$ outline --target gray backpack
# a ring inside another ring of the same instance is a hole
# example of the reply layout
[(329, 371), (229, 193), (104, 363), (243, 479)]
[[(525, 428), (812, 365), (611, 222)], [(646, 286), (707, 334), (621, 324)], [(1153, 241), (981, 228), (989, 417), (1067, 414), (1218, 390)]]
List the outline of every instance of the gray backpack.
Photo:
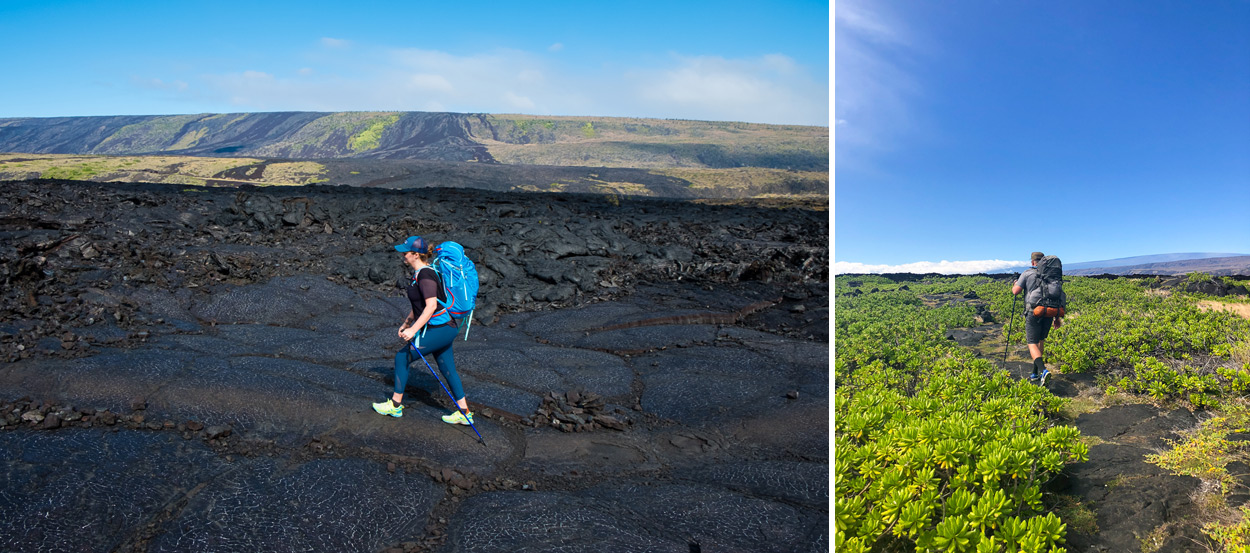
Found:
[(1035, 269), (1038, 276), (1034, 279), (1035, 287), (1029, 292), (1028, 297), (1033, 300), (1033, 314), (1038, 317), (1063, 317), (1066, 313), (1067, 298), (1062, 286), (1063, 275), (1062, 270), (1062, 264), (1059, 258), (1051, 254), (1040, 259)]

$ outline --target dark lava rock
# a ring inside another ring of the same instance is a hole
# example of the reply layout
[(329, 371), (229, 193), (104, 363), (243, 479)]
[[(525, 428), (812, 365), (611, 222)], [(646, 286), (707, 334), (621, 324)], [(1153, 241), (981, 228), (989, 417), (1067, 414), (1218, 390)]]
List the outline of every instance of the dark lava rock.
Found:
[(1198, 423), (1197, 418), (1190, 412), (1184, 409), (1162, 412), (1152, 406), (1141, 404), (1131, 404), (1108, 407), (1095, 412), (1082, 414), (1077, 419), (1076, 424), (1083, 434), (1096, 436), (1105, 440), (1140, 444), (1152, 447), (1163, 448), (1168, 447), (1168, 440), (1177, 440), (1181, 439), (1180, 431), (1191, 429)]
[(621, 431), (627, 430), (627, 426), (625, 422), (611, 415), (598, 415), (594, 417), (594, 421), (606, 428)]
[(1080, 389), (1073, 380), (1069, 378), (1064, 374), (1057, 374), (1052, 371), (1049, 381), (1046, 386), (1054, 396), (1069, 398), (1079, 396)]
[(957, 328), (947, 330), (946, 338), (966, 347), (977, 345), (984, 339), (984, 334), (976, 331)]
[(1091, 547), (1100, 547), (1110, 551), (1135, 551), (1140, 549), (1142, 540), (1160, 527), (1170, 523), (1185, 523), (1198, 513), (1191, 498), (1202, 483), (1196, 478), (1185, 476), (1173, 476), (1164, 469), (1145, 462), (1143, 458), (1153, 450), (1109, 444), (1101, 444), (1090, 448), (1089, 461), (1071, 468), (1071, 491), (1095, 511), (1098, 530), (1096, 537), (1073, 532), (1068, 535), (1068, 546), (1083, 552)]
[[(1085, 434), (1101, 438), (1107, 442), (1090, 447), (1089, 461), (1067, 468), (1067, 491), (1096, 512), (1097, 535), (1087, 535), (1078, 530), (1069, 533), (1068, 546), (1073, 551), (1139, 551), (1149, 538), (1160, 542), (1148, 544), (1161, 551), (1197, 551), (1194, 539), (1201, 540), (1202, 530), (1191, 521), (1199, 512), (1192, 499), (1202, 483), (1197, 478), (1173, 475), (1167, 470), (1145, 461), (1146, 456), (1169, 446), (1168, 440), (1180, 439), (1179, 431), (1193, 429), (1198, 419), (1186, 409), (1161, 411), (1151, 406), (1134, 404), (1108, 407), (1096, 412), (1083, 414), (1077, 420), (1077, 427)], [(1165, 536), (1155, 532), (1160, 528), (1167, 528)]]
[[(379, 551), (398, 546), (407, 551), (625, 551), (686, 550), (692, 542), (709, 551), (828, 551), (829, 360), (828, 325), (828, 213), (569, 195), (528, 195), (445, 189), (226, 188), (27, 181), (0, 186), (0, 276), (6, 311), (0, 323), (0, 391), (29, 398), (7, 404), (0, 447), (5, 516), (0, 517), (0, 551), (122, 551)], [(391, 390), (396, 326), (408, 310), (392, 283), (406, 273), (391, 246), (410, 234), (460, 241), (479, 264), (483, 284), (471, 338), (455, 342), (457, 366), (478, 416), (475, 429), (440, 421), (451, 410), (436, 378), (417, 366), (410, 372), (404, 418), (380, 417), (368, 405)], [(52, 416), (61, 418), (56, 432), (35, 428)]]
[(57, 413), (50, 413), (45, 417), (40, 426), (41, 429), (56, 429), (62, 427), (62, 421), (60, 417)]

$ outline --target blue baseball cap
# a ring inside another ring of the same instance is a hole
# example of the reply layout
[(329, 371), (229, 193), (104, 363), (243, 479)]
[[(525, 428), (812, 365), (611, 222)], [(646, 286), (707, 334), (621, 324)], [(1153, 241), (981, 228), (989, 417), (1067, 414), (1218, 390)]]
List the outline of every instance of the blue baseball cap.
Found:
[(399, 252), (412, 252), (425, 253), (429, 250), (426, 242), (421, 236), (409, 236), (404, 243), (394, 246), (394, 249)]

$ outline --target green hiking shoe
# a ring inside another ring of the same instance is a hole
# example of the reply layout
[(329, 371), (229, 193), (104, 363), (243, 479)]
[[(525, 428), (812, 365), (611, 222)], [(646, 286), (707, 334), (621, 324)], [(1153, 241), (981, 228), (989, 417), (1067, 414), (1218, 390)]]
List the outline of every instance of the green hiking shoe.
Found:
[(452, 424), (471, 425), (473, 421), (473, 414), (469, 411), (467, 417), (459, 411), (456, 411), (449, 415), (442, 416), (442, 420), (447, 423)]
[(394, 417), (402, 417), (403, 413), (403, 408), (402, 404), (396, 405), (392, 403), (392, 400), (388, 399), (381, 402), (372, 404), (374, 409), (377, 413)]

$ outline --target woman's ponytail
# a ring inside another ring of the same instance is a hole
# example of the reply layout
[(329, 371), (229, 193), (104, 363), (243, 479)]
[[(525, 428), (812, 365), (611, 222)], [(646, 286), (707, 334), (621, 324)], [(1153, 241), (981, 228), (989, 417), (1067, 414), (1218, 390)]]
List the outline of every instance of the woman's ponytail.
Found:
[(432, 244), (427, 242), (425, 251), (416, 252), (424, 263), (430, 263), (434, 256), (435, 246)]

